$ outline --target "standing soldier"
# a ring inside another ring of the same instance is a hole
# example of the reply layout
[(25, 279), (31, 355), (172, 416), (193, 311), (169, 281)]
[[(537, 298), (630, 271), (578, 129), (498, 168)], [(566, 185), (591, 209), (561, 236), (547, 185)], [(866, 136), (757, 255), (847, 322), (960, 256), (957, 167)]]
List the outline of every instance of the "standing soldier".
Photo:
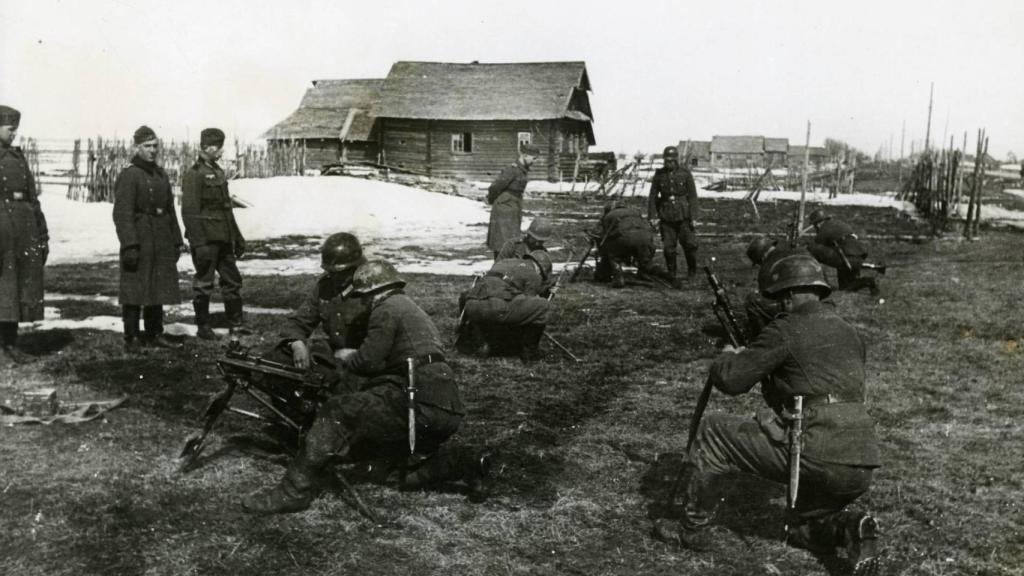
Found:
[(598, 281), (612, 281), (613, 288), (621, 288), (626, 286), (620, 264), (632, 262), (636, 264), (639, 278), (650, 277), (670, 282), (673, 287), (680, 288), (679, 278), (668, 274), (654, 263), (654, 236), (652, 228), (637, 209), (628, 207), (623, 201), (619, 200), (605, 206), (604, 213), (598, 228), (592, 235), (598, 243), (599, 260), (594, 278)]
[(682, 245), (687, 265), (688, 278), (693, 278), (697, 271), (696, 253), (698, 245), (693, 221), (698, 209), (697, 193), (692, 175), (687, 167), (678, 165), (678, 147), (668, 145), (663, 152), (664, 166), (656, 171), (652, 181), (649, 199), (648, 219), (653, 224), (657, 218), (663, 245), (664, 255), (668, 271), (673, 277), (677, 277), (677, 244)]
[(522, 201), (524, 192), (528, 182), (528, 172), (539, 153), (539, 149), (530, 143), (521, 146), (519, 156), (515, 164), (503, 170), (495, 181), (488, 188), (487, 202), (492, 205), (487, 241), (487, 245), (494, 253), (496, 258), (506, 242), (520, 233), (522, 214)]
[[(277, 486), (254, 494), (242, 500), (244, 508), (250, 512), (264, 514), (297, 512), (308, 507), (315, 495), (318, 475), (334, 456), (355, 461), (368, 454), (389, 456), (403, 467), (402, 488), (417, 489), (441, 482), (463, 480), (469, 485), (471, 500), (477, 501), (485, 497), (482, 482), (488, 468), (485, 454), (465, 448), (442, 449), (442, 445), (459, 427), (464, 416), (464, 410), (453, 372), (443, 356), (439, 332), (430, 317), (402, 291), (405, 284), (391, 264), (383, 261), (371, 261), (359, 267), (352, 282), (353, 295), (372, 301), (367, 335), (360, 347), (339, 349), (334, 356), (344, 368), (367, 379), (359, 390), (334, 396), (321, 407), (300, 451)], [(414, 382), (413, 399), (409, 401), (408, 387)], [(410, 423), (410, 411), (416, 420)]]
[[(180, 297), (176, 264), (182, 252), (183, 241), (175, 209), (171, 185), (166, 173), (156, 162), (159, 144), (155, 132), (147, 126), (142, 126), (134, 132), (135, 153), (130, 164), (116, 178), (113, 217), (120, 245), (121, 274), (119, 300), (123, 310), (125, 350), (130, 353), (138, 352), (142, 345), (161, 348), (180, 348), (182, 344), (166, 337), (163, 326), (163, 305), (180, 303)], [(145, 332), (140, 339), (139, 325), (140, 315), (144, 321)]]
[(535, 250), (546, 250), (545, 244), (552, 236), (551, 224), (545, 217), (535, 217), (524, 234), (519, 240), (511, 239), (505, 242), (501, 249), (495, 256), (495, 261), (511, 258), (520, 259)]
[(819, 208), (811, 213), (808, 219), (816, 231), (816, 236), (806, 249), (820, 262), (837, 270), (838, 289), (853, 292), (867, 288), (872, 296), (876, 296), (881, 292), (874, 277), (859, 277), (869, 251), (848, 224), (836, 221)]
[(201, 131), (200, 150), (197, 162), (183, 175), (181, 208), (182, 216), (195, 270), (193, 281), (193, 302), (199, 339), (216, 340), (216, 336), (210, 326), (209, 317), (210, 299), (214, 286), (214, 276), (218, 274), (226, 315), (231, 332), (243, 332), (243, 304), (240, 294), (242, 279), (235, 260), (245, 253), (245, 242), (236, 223), (232, 210), (233, 206), (224, 172), (217, 162), (223, 154), (224, 132), (216, 128), (208, 128)]
[(18, 333), (18, 323), (43, 319), (43, 271), (49, 252), (47, 222), (42, 212), (33, 175), (21, 150), (12, 145), (20, 122), (20, 111), (0, 104), (0, 367), (8, 366), (26, 359), (15, 347)]
[(877, 523), (869, 514), (845, 509), (870, 488), (874, 469), (881, 465), (873, 420), (865, 408), (865, 344), (855, 329), (819, 300), (831, 292), (818, 262), (808, 255), (793, 255), (777, 260), (770, 268), (771, 281), (764, 292), (778, 301), (784, 312), (776, 317), (747, 348), (734, 349), (729, 345), (710, 367), (709, 382), (730, 397), (747, 392), (760, 382), (767, 405), (755, 418), (710, 413), (699, 424), (682, 476), (683, 516), (676, 532), (664, 519), (656, 522), (654, 536), (700, 551), (713, 547), (714, 538), (708, 529), (717, 506), (716, 487), (724, 474), (738, 471), (781, 483), (791, 480), (791, 451), (787, 441), (788, 422), (794, 422), (795, 397), (802, 396), (802, 448), (799, 461), (799, 487), (792, 516), (788, 520), (788, 544), (831, 556), (843, 548), (855, 574), (874, 574), (878, 567)]
[(460, 329), (473, 329), (473, 337), (467, 340), (472, 344), (481, 344), (481, 354), (519, 349), (523, 362), (529, 362), (540, 358), (539, 345), (548, 321), (550, 302), (546, 297), (550, 291), (551, 283), (552, 263), (547, 251), (537, 250), (520, 259), (507, 259), (496, 262), (480, 281), (460, 298), (469, 325)]

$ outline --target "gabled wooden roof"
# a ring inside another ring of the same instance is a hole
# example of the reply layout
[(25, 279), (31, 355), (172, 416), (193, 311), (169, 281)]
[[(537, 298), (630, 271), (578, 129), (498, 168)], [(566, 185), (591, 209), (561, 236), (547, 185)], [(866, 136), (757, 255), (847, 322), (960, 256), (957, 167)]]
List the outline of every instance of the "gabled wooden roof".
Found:
[(262, 137), (266, 139), (318, 138), (337, 139), (351, 114), (351, 123), (344, 139), (351, 141), (369, 140), (374, 121), (373, 109), (378, 99), (384, 79), (364, 79), (342, 80), (325, 79), (312, 81), (313, 86), (307, 90), (298, 108), (288, 117), (265, 132)]
[(711, 147), (711, 153), (754, 154), (761, 154), (765, 151), (764, 142), (763, 136), (716, 136), (712, 138)]
[(764, 151), (772, 153), (786, 153), (789, 149), (789, 145), (788, 138), (770, 138), (766, 137), (764, 140)]
[[(593, 117), (586, 94), (591, 88), (584, 62), (506, 63), (502, 64), (411, 62), (397, 62), (392, 67), (383, 85), (377, 117), (446, 120), (542, 120), (568, 118), (591, 122)], [(578, 104), (573, 106), (574, 95)]]

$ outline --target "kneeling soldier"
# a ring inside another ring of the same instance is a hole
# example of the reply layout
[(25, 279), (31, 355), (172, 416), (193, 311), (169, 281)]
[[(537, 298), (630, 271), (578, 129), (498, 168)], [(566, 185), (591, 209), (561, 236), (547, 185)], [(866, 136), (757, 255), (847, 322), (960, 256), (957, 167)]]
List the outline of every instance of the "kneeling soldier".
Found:
[(511, 239), (505, 242), (500, 250), (495, 254), (495, 261), (512, 258), (521, 259), (531, 252), (537, 250), (546, 250), (545, 244), (551, 237), (552, 232), (550, 222), (542, 217), (535, 217), (527, 230), (520, 239), (516, 240)]
[[(403, 488), (418, 488), (439, 482), (463, 480), (469, 483), (471, 500), (482, 498), (482, 479), (486, 472), (486, 457), (468, 449), (438, 449), (458, 429), (465, 413), (452, 370), (441, 353), (440, 335), (428, 315), (402, 291), (405, 284), (392, 265), (382, 261), (372, 261), (359, 266), (352, 283), (353, 295), (369, 299), (371, 309), (366, 337), (358, 349), (342, 348), (334, 356), (345, 369), (366, 379), (359, 390), (334, 396), (321, 407), (300, 451), (278, 486), (250, 495), (242, 503), (249, 512), (265, 514), (294, 512), (308, 508), (315, 494), (316, 477), (334, 456), (356, 460), (365, 455), (393, 455), (394, 459), (403, 460), (409, 455), (409, 410), (413, 409), (415, 416), (415, 451), (427, 457), (409, 463), (404, 477)], [(410, 406), (407, 395), (410, 362), (415, 379), (415, 404)]]
[(837, 269), (838, 290), (855, 292), (866, 287), (874, 297), (881, 293), (875, 277), (861, 277), (860, 273), (868, 256), (868, 250), (849, 225), (837, 221), (820, 209), (815, 211), (808, 217), (817, 234), (806, 249), (821, 263)]
[(505, 352), (519, 348), (523, 361), (532, 361), (539, 358), (539, 344), (548, 322), (550, 303), (546, 298), (551, 286), (552, 263), (547, 251), (537, 250), (520, 259), (507, 259), (497, 261), (478, 283), (461, 297), (469, 329), (473, 330), (474, 341), (483, 343), (481, 354)]
[(790, 479), (790, 450), (787, 444), (787, 422), (798, 397), (803, 397), (803, 440), (799, 466), (799, 491), (789, 523), (788, 544), (830, 555), (844, 548), (856, 574), (872, 574), (878, 567), (877, 524), (868, 514), (845, 509), (870, 488), (874, 469), (881, 465), (873, 421), (865, 407), (865, 345), (855, 329), (819, 301), (830, 293), (820, 265), (811, 256), (791, 255), (772, 264), (766, 293), (779, 302), (783, 310), (747, 348), (728, 348), (712, 365), (709, 378), (714, 387), (729, 395), (744, 394), (760, 382), (769, 408), (760, 411), (755, 419), (723, 414), (710, 414), (700, 423), (683, 472), (684, 513), (676, 533), (661, 519), (655, 527), (655, 536), (699, 551), (712, 545), (708, 527), (714, 515), (716, 477), (729, 472), (745, 472), (784, 484)]
[(773, 264), (781, 258), (795, 254), (809, 255), (804, 246), (794, 246), (787, 244), (780, 246), (778, 240), (773, 240), (765, 236), (757, 236), (748, 246), (746, 253), (753, 265), (758, 267), (757, 284), (757, 291), (749, 294), (745, 302), (745, 307), (748, 323), (748, 337), (752, 339), (756, 337), (766, 325), (774, 319), (776, 315), (782, 312), (781, 304), (776, 300), (765, 295), (765, 291), (771, 280), (769, 273)]
[(623, 201), (616, 201), (605, 206), (598, 228), (592, 235), (597, 238), (599, 259), (594, 280), (601, 281), (611, 280), (615, 289), (625, 286), (621, 265), (635, 263), (638, 270), (638, 277), (654, 277), (670, 283), (675, 288), (681, 287), (680, 280), (654, 264), (655, 245), (653, 228), (637, 209), (628, 207)]

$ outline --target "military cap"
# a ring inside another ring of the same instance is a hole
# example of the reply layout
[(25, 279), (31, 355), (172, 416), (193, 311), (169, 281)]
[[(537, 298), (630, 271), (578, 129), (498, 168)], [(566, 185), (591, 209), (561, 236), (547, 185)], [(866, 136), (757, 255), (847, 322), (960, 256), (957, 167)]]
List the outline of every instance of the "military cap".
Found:
[(8, 106), (0, 105), (0, 125), (8, 125), (13, 127), (16, 129), (20, 124), (20, 119), (21, 113), (17, 110)]
[(156, 135), (153, 129), (145, 125), (141, 125), (134, 133), (133, 140), (136, 145), (143, 143), (156, 138)]
[(223, 146), (225, 139), (225, 135), (222, 130), (215, 128), (206, 128), (201, 131), (200, 142), (200, 147), (205, 148), (209, 146), (215, 146), (219, 148)]
[(520, 153), (525, 155), (540, 156), (540, 149), (536, 146), (532, 144), (522, 144), (520, 148)]

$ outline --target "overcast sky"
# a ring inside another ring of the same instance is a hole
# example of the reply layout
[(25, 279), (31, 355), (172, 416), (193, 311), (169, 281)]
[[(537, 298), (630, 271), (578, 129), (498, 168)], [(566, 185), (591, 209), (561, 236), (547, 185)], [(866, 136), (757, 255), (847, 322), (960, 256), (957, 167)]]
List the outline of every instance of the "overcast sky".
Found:
[(802, 145), (808, 119), (812, 122), (812, 143), (835, 136), (871, 153), (892, 142), (898, 156), (904, 120), (908, 153), (911, 140), (924, 140), (930, 82), (935, 81), (932, 141), (969, 131), (971, 149), (977, 127), (988, 127), (993, 154), (1024, 153), (1024, 2), (1009, 0), (965, 1), (768, 1), (669, 2), (632, 0), (611, 5), (595, 1), (505, 0), (331, 2), (306, 0), (283, 2), (167, 0), (0, 0), (0, 102), (23, 110), (22, 134), (50, 138), (127, 135), (144, 122), (166, 138), (196, 138), (203, 126), (216, 125), (249, 142), (296, 108), (310, 80), (320, 78), (383, 78), (395, 60), (482, 62), (584, 60), (590, 72), (598, 149), (651, 151), (684, 138), (708, 139), (715, 134), (757, 134), (786, 137)]

